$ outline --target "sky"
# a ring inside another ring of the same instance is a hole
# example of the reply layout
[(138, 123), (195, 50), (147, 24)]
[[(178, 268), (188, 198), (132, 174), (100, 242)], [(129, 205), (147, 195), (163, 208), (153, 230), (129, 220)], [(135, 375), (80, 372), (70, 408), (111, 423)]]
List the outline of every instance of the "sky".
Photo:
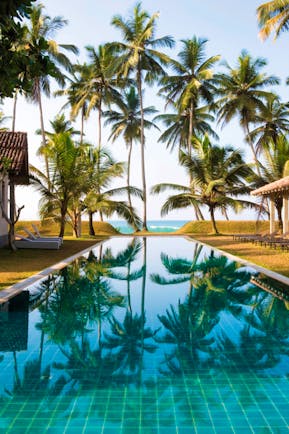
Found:
[[(177, 1), (167, 0), (142, 0), (142, 7), (151, 14), (158, 11), (160, 16), (157, 22), (157, 37), (172, 35), (176, 41), (176, 47), (167, 53), (175, 59), (181, 47), (180, 41), (194, 36), (208, 38), (206, 56), (219, 55), (233, 67), (242, 49), (246, 49), (254, 57), (264, 57), (269, 61), (265, 71), (281, 78), (283, 84), (275, 89), (284, 102), (289, 100), (289, 87), (284, 84), (289, 75), (288, 56), (289, 34), (284, 34), (276, 41), (271, 38), (263, 43), (259, 38), (256, 14), (256, 8), (266, 0), (181, 0)], [(120, 32), (109, 24), (116, 13), (128, 18), (136, 2), (129, 0), (82, 0), (81, 2), (68, 0), (44, 0), (45, 13), (51, 17), (59, 15), (68, 20), (68, 24), (54, 36), (58, 43), (75, 44), (80, 50), (79, 58), (70, 56), (73, 62), (87, 60), (85, 46), (90, 45), (96, 47), (100, 44), (115, 40), (121, 40)], [(178, 164), (176, 152), (170, 153), (162, 143), (158, 143), (159, 132), (148, 132), (146, 136), (146, 169), (148, 190), (155, 184), (162, 182), (177, 183), (187, 185), (188, 179), (184, 171)], [(30, 163), (42, 169), (43, 164), (36, 155), (41, 139), (34, 133), (40, 126), (38, 107), (20, 97), (17, 108), (16, 131), (28, 131), (29, 155)], [(216, 130), (220, 137), (219, 145), (231, 145), (244, 151), (247, 161), (251, 161), (251, 155), (243, 139), (243, 134), (236, 120), (221, 129), (217, 126)], [(17, 188), (16, 196), (17, 206), (26, 205), (21, 214), (21, 219), (38, 219), (38, 206), (39, 196), (31, 186)], [(43, 99), (46, 130), (50, 129), (49, 121), (53, 119), (65, 102), (62, 98)], [(159, 219), (161, 206), (168, 194), (154, 196), (148, 195), (148, 219)], [(96, 144), (97, 138), (97, 112), (92, 112), (85, 128), (87, 141)], [(139, 148), (136, 144), (133, 153), (132, 184), (141, 188)], [(156, 95), (156, 87), (145, 91), (145, 106), (154, 105), (162, 114), (165, 102)], [(120, 161), (127, 161), (127, 152), (122, 139), (121, 139), (113, 144), (108, 144), (115, 158)], [(170, 219), (190, 220), (195, 216), (190, 208), (169, 213), (165, 218)], [(2, 109), (7, 117), (12, 115), (12, 100), (6, 99)], [(254, 215), (247, 211), (237, 215), (230, 214), (233, 219), (254, 218)], [(103, 145), (107, 143), (108, 130), (104, 135)], [(136, 203), (140, 215), (142, 215), (141, 203)], [(75, 128), (80, 129), (79, 122), (75, 122)], [(221, 63), (215, 70), (223, 70)]]

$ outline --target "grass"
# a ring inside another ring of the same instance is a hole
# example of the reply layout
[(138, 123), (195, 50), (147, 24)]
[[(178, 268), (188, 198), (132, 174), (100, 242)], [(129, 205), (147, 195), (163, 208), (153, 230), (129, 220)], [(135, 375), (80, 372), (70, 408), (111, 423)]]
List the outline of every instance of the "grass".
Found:
[[(253, 234), (259, 232), (265, 232), (269, 231), (269, 221), (261, 221), (257, 223), (254, 221), (217, 221), (217, 227), (221, 234), (247, 233), (251, 233)], [(210, 234), (212, 231), (212, 225), (210, 221), (193, 221), (187, 223), (182, 227), (175, 233), (182, 234)]]
[[(21, 221), (16, 224), (16, 233), (18, 233), (27, 236), (27, 235), (23, 230), (23, 228), (27, 228), (32, 232), (34, 232), (31, 226), (33, 222), (38, 228), (42, 236), (52, 236), (58, 235), (59, 225), (54, 222), (47, 222), (41, 223), (38, 221)], [(113, 226), (106, 222), (102, 222), (94, 222), (94, 229), (97, 236), (117, 235), (119, 233)], [(89, 231), (88, 221), (82, 221), (82, 234), (84, 237), (88, 237)], [(71, 226), (66, 225), (65, 232), (65, 237), (72, 237), (73, 234)]]

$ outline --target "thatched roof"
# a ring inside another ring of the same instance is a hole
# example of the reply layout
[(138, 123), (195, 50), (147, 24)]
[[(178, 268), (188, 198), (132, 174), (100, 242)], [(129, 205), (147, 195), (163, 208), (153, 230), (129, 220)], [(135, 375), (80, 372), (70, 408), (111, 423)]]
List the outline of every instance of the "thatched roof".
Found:
[(7, 163), (8, 167), (7, 170), (9, 177), (13, 179), (16, 184), (29, 184), (28, 159), (28, 150), (27, 133), (21, 132), (0, 132), (0, 173), (3, 168), (3, 162)]
[(280, 180), (272, 182), (251, 192), (251, 195), (258, 196), (262, 195), (265, 196), (270, 195), (274, 193), (284, 192), (287, 191), (289, 195), (289, 175), (285, 177), (280, 179)]

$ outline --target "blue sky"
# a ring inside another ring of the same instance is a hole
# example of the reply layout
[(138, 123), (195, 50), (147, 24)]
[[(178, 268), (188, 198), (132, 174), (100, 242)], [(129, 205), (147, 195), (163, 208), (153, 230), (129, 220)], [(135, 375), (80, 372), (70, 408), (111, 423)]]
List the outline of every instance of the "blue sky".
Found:
[[(256, 10), (263, 0), (181, 0), (177, 1), (167, 0), (143, 0), (142, 5), (149, 13), (160, 12), (156, 36), (173, 35), (176, 41), (176, 48), (170, 51), (170, 56), (175, 57), (180, 47), (179, 41), (194, 36), (208, 38), (207, 51), (208, 56), (220, 54), (232, 67), (243, 48), (247, 49), (251, 55), (264, 57), (268, 60), (267, 73), (279, 76), (283, 84), (276, 89), (283, 101), (289, 100), (289, 88), (284, 83), (289, 74), (288, 59), (289, 33), (282, 35), (277, 41), (269, 40), (262, 43), (258, 37)], [(61, 15), (69, 21), (68, 25), (54, 36), (59, 43), (72, 43), (80, 48), (80, 61), (86, 60), (85, 45), (97, 46), (108, 41), (121, 39), (119, 32), (110, 25), (111, 17), (116, 14), (128, 16), (136, 2), (128, 0), (83, 0), (79, 2), (68, 0), (45, 0), (44, 4), (48, 15), (52, 16)], [(146, 141), (147, 188), (159, 182), (174, 182), (186, 184), (187, 178), (182, 169), (177, 166), (177, 155), (166, 150), (165, 145), (157, 142), (158, 133), (148, 133)], [(18, 106), (16, 125), (17, 131), (28, 131), (30, 163), (40, 167), (41, 163), (35, 155), (41, 139), (34, 134), (39, 125), (38, 108), (20, 99)], [(243, 135), (236, 121), (218, 131), (221, 145), (230, 144), (245, 151), (248, 162), (252, 158), (243, 141)], [(18, 189), (17, 200), (18, 205), (26, 204), (21, 217), (27, 219), (37, 217), (38, 196), (31, 187)], [(61, 98), (56, 99), (44, 100), (45, 127), (49, 130), (49, 120), (53, 119), (64, 103)], [(160, 218), (160, 207), (166, 196), (149, 197), (148, 206), (148, 216), (151, 220)], [(86, 139), (95, 144), (97, 135), (96, 115), (94, 111), (86, 125)], [(156, 89), (148, 89), (145, 94), (145, 105), (155, 105), (158, 110), (163, 111), (163, 101), (156, 96)], [(140, 186), (140, 161), (138, 157), (139, 149), (135, 148), (133, 158), (134, 167), (132, 177), (134, 185)], [(126, 150), (121, 140), (112, 146), (114, 156), (120, 160), (126, 160)], [(193, 215), (191, 209), (170, 213), (166, 218), (173, 219), (191, 219)], [(12, 102), (6, 99), (4, 110), (6, 115), (12, 115)], [(244, 218), (248, 217), (247, 212)]]

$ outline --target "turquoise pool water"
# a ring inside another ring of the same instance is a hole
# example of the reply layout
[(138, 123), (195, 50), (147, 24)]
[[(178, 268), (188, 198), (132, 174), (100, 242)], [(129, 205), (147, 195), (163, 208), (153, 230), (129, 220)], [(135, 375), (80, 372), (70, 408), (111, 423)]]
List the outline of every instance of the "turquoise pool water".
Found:
[(11, 302), (0, 307), (0, 433), (80, 433), (109, 434), (276, 433), (287, 433), (289, 424), (289, 289), (282, 285), (237, 264), (211, 250), (186, 239), (152, 237), (146, 239), (119, 238), (110, 240), (94, 248), (91, 253), (33, 287)]

